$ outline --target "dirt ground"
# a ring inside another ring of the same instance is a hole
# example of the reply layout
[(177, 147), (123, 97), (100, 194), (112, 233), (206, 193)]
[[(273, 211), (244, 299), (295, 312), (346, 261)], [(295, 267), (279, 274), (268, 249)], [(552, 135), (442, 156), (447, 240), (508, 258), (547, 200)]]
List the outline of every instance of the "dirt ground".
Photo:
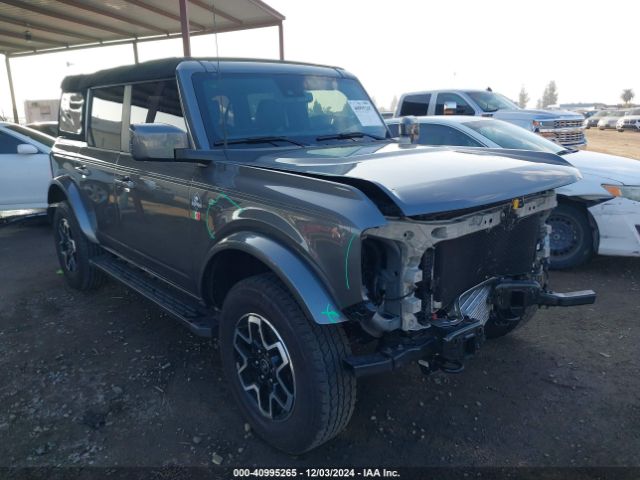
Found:
[(95, 293), (80, 293), (67, 287), (58, 270), (49, 225), (32, 221), (0, 228), (0, 439), (0, 466), (114, 466), (211, 465), (214, 454), (220, 456), (224, 465), (289, 466), (351, 465), (372, 466), (573, 466), (640, 465), (640, 358), (638, 354), (640, 305), (640, 259), (599, 258), (573, 272), (551, 273), (552, 284), (558, 291), (591, 288), (598, 292), (598, 302), (592, 306), (541, 311), (534, 320), (508, 337), (487, 343), (462, 374), (424, 376), (414, 366), (390, 375), (364, 379), (359, 383), (357, 410), (347, 430), (330, 443), (298, 458), (276, 452), (249, 431), (231, 399), (220, 368), (216, 346), (193, 335), (150, 303), (113, 281)]
[(640, 160), (640, 132), (629, 131), (619, 132), (615, 130), (606, 130), (602, 131), (595, 128), (589, 128), (586, 132), (588, 143), (587, 150), (623, 156)]

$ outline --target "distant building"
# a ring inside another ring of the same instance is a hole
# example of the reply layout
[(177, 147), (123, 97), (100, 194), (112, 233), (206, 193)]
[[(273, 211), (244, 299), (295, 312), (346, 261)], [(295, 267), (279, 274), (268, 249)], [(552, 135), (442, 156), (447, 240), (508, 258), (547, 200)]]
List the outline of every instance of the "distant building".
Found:
[(26, 121), (28, 123), (46, 121), (58, 121), (58, 114), (59, 100), (55, 99), (48, 99), (46, 100), (26, 100), (24, 106)]

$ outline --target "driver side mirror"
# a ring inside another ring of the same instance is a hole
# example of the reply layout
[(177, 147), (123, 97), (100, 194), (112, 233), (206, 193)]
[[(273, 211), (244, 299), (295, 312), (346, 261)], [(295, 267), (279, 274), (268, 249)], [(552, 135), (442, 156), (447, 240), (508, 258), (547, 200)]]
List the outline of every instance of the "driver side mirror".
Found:
[(457, 111), (457, 103), (453, 101), (445, 101), (444, 104), (443, 111), (443, 115), (456, 115)]
[(406, 116), (402, 118), (399, 127), (399, 143), (404, 146), (417, 144), (420, 133), (420, 127), (416, 117), (412, 116)]
[(130, 125), (130, 153), (134, 160), (141, 161), (159, 161), (172, 162), (177, 161), (175, 157), (175, 150), (189, 148), (189, 141), (186, 132), (172, 125), (157, 123), (155, 124), (134, 124)]
[(17, 153), (23, 155), (35, 154), (39, 153), (39, 151), (37, 147), (33, 145), (29, 144), (19, 144), (17, 147)]

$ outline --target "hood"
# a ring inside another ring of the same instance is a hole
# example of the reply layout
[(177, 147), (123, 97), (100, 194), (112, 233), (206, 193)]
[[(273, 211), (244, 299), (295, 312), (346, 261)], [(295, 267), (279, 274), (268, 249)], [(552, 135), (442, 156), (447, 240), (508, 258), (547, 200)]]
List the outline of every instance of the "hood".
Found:
[(580, 178), (579, 172), (559, 156), (546, 153), (491, 149), (464, 149), (449, 147), (401, 146), (395, 143), (376, 143), (363, 146), (335, 146), (323, 148), (292, 149), (260, 156), (250, 163), (256, 166), (315, 176), (355, 186), (372, 198), (372, 190), (382, 192), (393, 201), (405, 216), (443, 212), (482, 206), (552, 189), (575, 182)]
[(580, 120), (584, 120), (583, 116), (574, 112), (563, 110), (546, 110), (521, 109), (517, 110), (499, 110), (494, 113), (493, 117), (499, 119), (520, 120), (518, 119), (545, 120), (555, 120), (559, 119)]
[(579, 151), (572, 153), (563, 155), (563, 158), (580, 170), (581, 173), (595, 176), (629, 185), (640, 185), (640, 160), (636, 160), (624, 157), (588, 151)]

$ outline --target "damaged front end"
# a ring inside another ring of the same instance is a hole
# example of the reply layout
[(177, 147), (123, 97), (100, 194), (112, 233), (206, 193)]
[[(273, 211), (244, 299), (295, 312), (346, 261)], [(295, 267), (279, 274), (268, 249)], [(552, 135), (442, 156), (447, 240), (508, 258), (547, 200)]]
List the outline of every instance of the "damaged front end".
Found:
[(568, 306), (594, 303), (596, 294), (591, 291), (556, 294), (547, 289), (546, 274), (549, 255), (549, 228), (545, 222), (550, 212), (556, 205), (555, 194), (551, 191), (480, 209), (389, 220), (385, 226), (365, 231), (362, 238), (362, 262), (363, 294), (367, 300), (345, 313), (358, 322), (368, 334), (379, 339), (376, 351), (370, 354), (350, 357), (346, 362), (358, 376), (392, 369), (417, 360), (425, 371), (443, 370), (451, 372), (460, 371), (465, 357), (476, 352), (484, 340), (487, 327), (522, 323), (530, 318), (538, 306)]

